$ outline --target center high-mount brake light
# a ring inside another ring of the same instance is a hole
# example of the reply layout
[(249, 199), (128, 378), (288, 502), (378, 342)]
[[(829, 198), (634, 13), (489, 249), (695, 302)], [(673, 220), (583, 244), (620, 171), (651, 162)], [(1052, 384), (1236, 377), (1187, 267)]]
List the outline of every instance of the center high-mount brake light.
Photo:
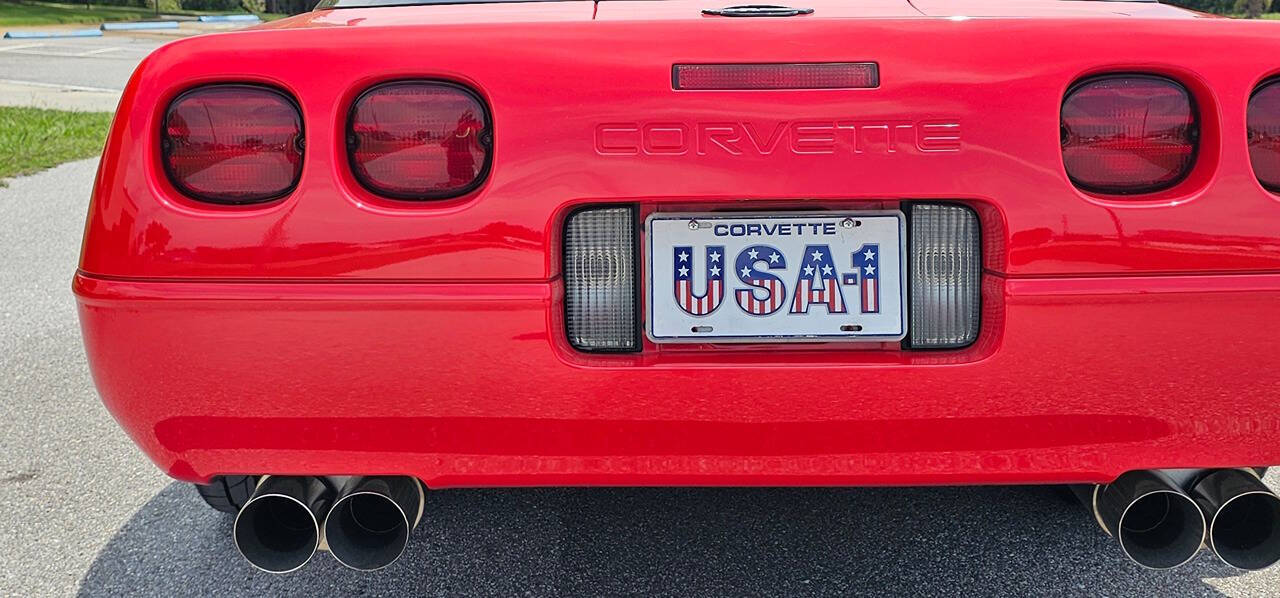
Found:
[(1192, 168), (1197, 150), (1198, 122), (1192, 98), (1184, 87), (1169, 79), (1147, 75), (1109, 75), (1089, 79), (1074, 86), (1064, 98), (1061, 115), (1061, 144), (1066, 173), (1076, 186), (1087, 191), (1110, 194), (1129, 194), (1148, 193), (1169, 188), (1181, 181)]
[(378, 85), (363, 93), (352, 105), (347, 128), (349, 160), (355, 177), (371, 191), (388, 197), (402, 199), (439, 199), (459, 196), (476, 188), (483, 180), (489, 168), (492, 140), (491, 123), (488, 110), (478, 95), (459, 85), (438, 81), (402, 81)]
[(161, 133), (162, 161), (171, 182), (182, 192), (198, 200), (219, 203), (239, 204), (266, 201), (283, 196), (295, 187), (301, 175), (303, 152), (303, 129), (301, 115), (295, 103), (284, 93), (268, 87), (243, 84), (218, 84), (195, 88), (177, 97), (167, 108)]
[(675, 64), (672, 70), (672, 84), (674, 90), (792, 90), (815, 89), (854, 89), (875, 88), (879, 86), (878, 64), (869, 63), (799, 63), (777, 64)]

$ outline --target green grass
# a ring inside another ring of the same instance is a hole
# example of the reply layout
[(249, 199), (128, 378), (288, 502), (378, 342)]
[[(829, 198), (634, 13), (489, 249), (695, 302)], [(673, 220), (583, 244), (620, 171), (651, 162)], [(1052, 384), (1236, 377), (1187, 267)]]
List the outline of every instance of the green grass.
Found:
[(37, 172), (67, 161), (91, 157), (100, 154), (113, 114), (105, 112), (75, 112), (34, 108), (0, 106), (0, 186), (5, 178)]
[[(157, 15), (153, 8), (122, 6), (95, 5), (87, 6), (82, 3), (66, 3), (26, 1), (0, 0), (0, 27), (17, 26), (72, 24), (93, 24), (110, 21), (155, 19)], [(216, 11), (163, 10), (161, 14), (176, 15), (234, 14), (236, 12)]]

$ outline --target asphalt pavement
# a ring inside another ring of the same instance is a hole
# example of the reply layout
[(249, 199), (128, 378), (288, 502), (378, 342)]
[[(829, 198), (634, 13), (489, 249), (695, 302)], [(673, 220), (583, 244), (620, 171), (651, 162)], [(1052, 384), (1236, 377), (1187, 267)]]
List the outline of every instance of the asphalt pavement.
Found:
[[(1050, 487), (966, 487), (895, 489), (579, 489), (451, 490), (430, 492), (424, 520), (402, 560), (375, 574), (349, 571), (323, 553), (299, 572), (281, 577), (255, 571), (237, 555), (230, 539), (231, 517), (206, 508), (190, 486), (168, 480), (136, 449), (99, 403), (86, 367), (70, 288), (96, 161), (88, 159), (8, 182), (0, 192), (0, 539), (0, 596), (377, 595), (645, 595), (1118, 596), (1280, 596), (1280, 567), (1252, 574), (1233, 570), (1206, 553), (1178, 570), (1152, 573), (1128, 562), (1078, 505)], [(67, 85), (123, 86), (132, 65), (62, 67), (58, 59), (15, 68), (11, 52), (0, 52), (0, 77), (37, 77)], [(1275, 472), (1267, 482), (1280, 486)]]
[(114, 111), (125, 84), (137, 65), (145, 56), (165, 42), (167, 38), (110, 34), (99, 38), (27, 39), (0, 39), (0, 105), (31, 105), (41, 107), (93, 111)]

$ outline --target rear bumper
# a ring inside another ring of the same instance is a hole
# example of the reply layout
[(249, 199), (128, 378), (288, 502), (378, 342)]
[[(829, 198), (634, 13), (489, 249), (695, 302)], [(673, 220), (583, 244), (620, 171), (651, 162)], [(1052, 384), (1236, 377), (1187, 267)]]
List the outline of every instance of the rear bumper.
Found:
[(557, 281), (477, 284), (149, 282), (101, 279), (79, 273), (74, 282), (86, 347), (96, 384), (108, 408), (142, 449), (171, 476), (198, 482), (222, 473), (415, 475), (434, 487), (498, 485), (856, 485), (1107, 481), (1128, 469), (1251, 466), (1280, 464), (1280, 335), (1276, 335), (1280, 274), (1206, 276), (1016, 279), (988, 276), (984, 285), (984, 325), (978, 344), (960, 351), (926, 353), (822, 347), (753, 350), (745, 348), (656, 350), (630, 356), (587, 356), (564, 344)]

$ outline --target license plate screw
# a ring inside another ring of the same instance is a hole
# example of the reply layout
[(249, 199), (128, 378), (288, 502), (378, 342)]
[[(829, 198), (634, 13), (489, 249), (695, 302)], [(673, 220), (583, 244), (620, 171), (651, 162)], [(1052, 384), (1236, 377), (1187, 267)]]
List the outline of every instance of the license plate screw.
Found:
[(845, 218), (841, 223), (841, 227), (846, 229), (853, 228), (860, 225), (860, 222), (854, 220), (850, 218)]
[(691, 230), (698, 230), (701, 226), (699, 222), (695, 220), (690, 220), (687, 227)]

